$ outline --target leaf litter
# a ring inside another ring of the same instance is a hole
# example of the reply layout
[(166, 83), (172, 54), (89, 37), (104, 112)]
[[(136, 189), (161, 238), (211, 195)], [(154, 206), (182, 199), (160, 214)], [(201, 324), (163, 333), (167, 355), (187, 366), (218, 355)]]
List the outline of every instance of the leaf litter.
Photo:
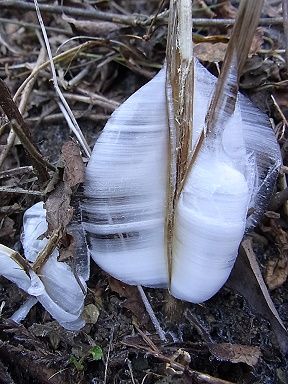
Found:
[[(29, 379), (39, 382), (77, 382), (81, 383), (100, 382), (142, 382), (178, 382), (178, 373), (182, 372), (182, 382), (205, 380), (206, 372), (206, 382), (257, 382), (266, 383), (275, 382), (285, 375), (287, 364), (278, 349), (277, 337), (283, 351), (287, 346), (287, 338), (283, 324), (288, 325), (288, 318), (284, 316), (288, 300), (286, 277), (285, 248), (286, 225), (281, 206), (278, 211), (282, 220), (272, 219), (257, 231), (268, 240), (268, 252), (254, 237), (253, 254), (250, 247), (239, 260), (248, 258), (250, 265), (242, 266), (237, 272), (238, 277), (245, 276), (247, 283), (244, 291), (238, 288), (243, 297), (225, 288), (209, 302), (196, 306), (186, 304), (213, 339), (212, 347), (185, 318), (172, 324), (167, 322), (168, 315), (164, 310), (167, 297), (162, 291), (146, 290), (149, 299), (162, 325), (169, 336), (169, 343), (162, 345), (153, 334), (153, 329), (145, 319), (146, 314), (136, 288), (113, 282), (93, 264), (86, 305), (96, 305), (100, 314), (78, 334), (64, 333), (62, 328), (40, 307), (34, 307), (21, 327), (7, 321), (21, 301), (19, 294), (6, 280), (1, 279), (3, 309), (2, 314), (0, 357), (15, 383), (27, 382), (20, 373), (29, 366)], [(145, 28), (132, 25), (119, 33), (122, 24), (116, 23), (117, 29), (106, 25), (116, 42), (101, 40), (96, 46), (65, 56), (57, 63), (57, 69), (71, 85), (74, 94), (79, 95), (94, 83), (98, 93), (113, 101), (122, 101), (147, 80), (161, 65), (165, 52), (165, 26), (155, 23), (148, 41), (138, 39), (146, 33)], [(39, 74), (24, 115), (25, 119), (42, 154), (53, 164), (57, 164), (58, 172), (46, 197), (50, 235), (61, 226), (61, 244), (68, 252), (62, 251), (62, 259), (71, 261), (76, 249), (69, 250), (72, 235), (66, 227), (70, 223), (74, 209), (71, 197), (77, 201), (76, 185), (81, 183), (82, 161), (78, 147), (69, 140), (71, 134), (58, 110), (56, 100), (49, 101), (51, 108), (47, 110), (47, 100), (44, 95), (51, 91), (50, 74), (43, 70)], [(246, 91), (252, 90), (254, 102), (271, 114), (276, 124), (281, 123), (281, 116), (277, 115), (267, 94), (273, 91), (276, 99), (281, 100), (280, 108), (285, 115), (288, 98), (284, 87), (287, 75), (280, 51), (284, 47), (278, 31), (274, 33), (273, 28), (257, 34), (253, 52), (244, 69), (241, 84)], [(28, 191), (42, 191), (44, 196), (46, 186), (29, 170), (26, 174), (21, 170), (31, 163), (21, 145), (16, 144), (6, 157), (1, 171), (15, 169), (15, 174), (5, 178), (5, 186), (27, 190), (27, 194), (1, 192), (0, 230), (6, 245), (20, 250), (19, 242), (22, 213), (38, 199)], [(35, 28), (22, 27), (21, 22), (37, 23), (36, 18), (29, 13), (23, 12), (21, 21), (15, 11), (5, 9), (3, 22), (4, 40), (9, 42), (1, 48), (0, 65), (1, 75), (13, 95), (36, 61), (40, 45)], [(85, 104), (78, 98), (71, 103), (90, 145), (94, 143), (110, 111), (101, 106)], [(45, 25), (60, 30), (54, 40), (55, 32), (47, 30), (54, 55), (59, 41), (64, 43), (71, 32), (71, 22), (83, 35), (83, 23), (46, 13)], [(132, 0), (99, 4), (99, 8), (104, 12), (121, 13), (137, 12), (154, 15), (160, 3), (155, 1), (144, 4)], [(237, 2), (224, 1), (213, 7), (212, 2), (197, 2), (198, 11), (211, 16), (234, 18)], [(215, 74), (222, 57), (217, 51), (217, 45), (207, 42), (208, 65)], [(83, 370), (77, 370), (70, 360), (74, 355), (78, 361), (90, 351), (103, 352), (104, 359), (83, 359)], [(225, 39), (230, 37), (225, 27), (214, 27), (196, 31), (205, 35), (218, 35)], [(259, 281), (259, 268), (256, 259), (260, 260), (260, 269), (265, 273), (267, 285), (273, 289), (271, 296), (282, 318), (278, 317), (263, 280)], [(279, 17), (279, 6), (271, 4), (264, 12), (264, 17)], [(1, 148), (5, 147), (9, 131), (9, 124), (1, 128)], [(100, 37), (105, 25), (97, 25), (88, 31)], [(186, 353), (190, 356), (191, 362), (181, 359)], [(42, 116), (50, 118), (51, 124), (46, 123)], [(92, 66), (89, 72), (82, 71), (88, 65)], [(167, 2), (163, 2), (161, 11), (167, 8)], [(10, 24), (11, 17), (20, 24)], [(75, 47), (78, 43), (70, 41), (69, 46)], [(134, 336), (134, 344), (126, 342)], [(271, 325), (263, 319), (265, 313)], [(283, 158), (284, 164), (287, 156), (284, 150)], [(13, 363), (20, 356), (18, 366)], [(180, 348), (184, 351), (182, 355), (177, 352)], [(206, 5), (213, 13), (205, 11)], [(167, 370), (167, 364), (175, 370)], [(287, 137), (285, 131), (282, 143)], [(83, 8), (90, 9), (86, 3)], [(119, 50), (119, 43), (124, 44)]]

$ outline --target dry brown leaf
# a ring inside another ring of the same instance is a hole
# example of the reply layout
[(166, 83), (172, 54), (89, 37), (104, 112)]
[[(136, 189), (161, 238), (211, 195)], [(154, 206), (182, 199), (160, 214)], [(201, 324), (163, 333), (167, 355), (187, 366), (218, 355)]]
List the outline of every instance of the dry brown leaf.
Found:
[[(201, 13), (203, 13), (203, 15), (209, 18), (214, 18), (216, 15), (214, 11), (208, 6), (204, 0), (196, 0), (194, 3), (196, 4), (192, 5), (196, 8), (197, 6), (197, 9), (198, 13), (201, 9)], [(199, 17), (203, 17), (200, 13)], [(199, 6), (199, 10), (198, 8)]]
[(64, 182), (68, 184), (71, 188), (76, 186), (83, 182), (84, 182), (84, 177), (85, 169), (78, 145), (72, 140), (63, 144), (62, 151), (62, 158), (64, 162), (64, 171), (63, 178)]
[(194, 46), (194, 52), (195, 54), (198, 58), (199, 59), (203, 61), (214, 62), (220, 62), (224, 60), (225, 55), (227, 47), (227, 44), (220, 42), (214, 44), (208, 43), (203, 43), (205, 42), (197, 44)]
[(265, 280), (270, 290), (272, 290), (278, 288), (283, 285), (286, 281), (288, 276), (288, 262), (287, 258), (280, 258), (282, 259), (268, 261), (266, 268)]
[(250, 53), (249, 51), (250, 56), (256, 54), (262, 47), (263, 42), (264, 32), (263, 28), (259, 27), (258, 27), (253, 38), (252, 43), (250, 49)]
[[(226, 43), (222, 41), (212, 43), (208, 41), (204, 41), (194, 45), (194, 52), (197, 57), (202, 61), (215, 62), (222, 62), (224, 59), (227, 47)], [(253, 38), (249, 54), (250, 56), (255, 54), (261, 49), (263, 41), (263, 37), (264, 33), (262, 28), (257, 28), (256, 32)], [(214, 39), (218, 37), (215, 35)], [(229, 40), (227, 38), (227, 43)]]
[(63, 144), (61, 159), (64, 165), (63, 180), (58, 182), (46, 201), (45, 206), (47, 212), (46, 216), (48, 224), (48, 234), (55, 230), (61, 227), (64, 231), (72, 218), (74, 210), (70, 204), (72, 193), (72, 188), (75, 189), (78, 185), (84, 181), (84, 166), (78, 146), (74, 141), (71, 140)]
[(73, 214), (73, 209), (70, 205), (71, 194), (72, 192), (70, 186), (65, 183), (61, 181), (51, 193), (45, 203), (46, 214), (46, 218), (48, 225), (48, 232), (50, 235), (53, 231), (58, 229), (59, 227), (65, 229), (70, 222), (72, 218)]
[(109, 277), (109, 285), (111, 290), (116, 293), (121, 297), (127, 299), (123, 302), (122, 306), (127, 309), (131, 311), (133, 315), (137, 318), (138, 322), (144, 325), (148, 323), (148, 317), (143, 302), (141, 298), (138, 290), (136, 286), (131, 286), (124, 283), (112, 277)]
[(236, 18), (237, 12), (237, 8), (232, 5), (230, 1), (231, 0), (218, 0), (218, 5), (215, 11), (217, 12), (217, 16), (221, 18), (225, 18), (232, 19)]
[(250, 366), (255, 366), (258, 362), (258, 361), (261, 356), (261, 352), (259, 347), (236, 344), (224, 343), (219, 344), (209, 344), (208, 346), (210, 351), (217, 359), (234, 363), (244, 363)]

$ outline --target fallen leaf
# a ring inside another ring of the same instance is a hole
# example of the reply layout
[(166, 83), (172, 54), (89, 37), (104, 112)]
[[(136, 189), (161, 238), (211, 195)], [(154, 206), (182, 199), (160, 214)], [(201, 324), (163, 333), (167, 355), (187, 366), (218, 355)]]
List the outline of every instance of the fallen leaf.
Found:
[(225, 56), (227, 45), (227, 44), (220, 42), (213, 44), (204, 42), (202, 43), (196, 44), (194, 47), (194, 52), (195, 54), (198, 58), (199, 59), (203, 61), (214, 62), (219, 62), (223, 61)]
[(263, 28), (259, 27), (258, 27), (253, 38), (252, 43), (250, 49), (250, 53), (249, 51), (250, 56), (256, 54), (262, 47), (263, 42), (264, 32)]
[(219, 344), (208, 344), (208, 347), (213, 356), (220, 360), (229, 362), (234, 363), (244, 363), (250, 366), (255, 366), (258, 362), (261, 356), (261, 352), (259, 347), (236, 344), (224, 343)]
[(59, 227), (65, 229), (70, 222), (73, 216), (73, 209), (70, 205), (71, 194), (72, 192), (70, 186), (61, 181), (57, 185), (50, 195), (45, 203), (46, 215), (46, 219), (48, 223), (48, 233), (50, 234)]
[(65, 231), (68, 224), (70, 223), (73, 216), (74, 209), (70, 204), (71, 202), (72, 190), (75, 190), (78, 185), (84, 181), (84, 166), (80, 151), (77, 145), (74, 141), (71, 140), (63, 144), (61, 154), (61, 161), (64, 165), (63, 176), (63, 181), (56, 179), (58, 181), (49, 195), (45, 205), (46, 212), (46, 217), (48, 224), (48, 233), (50, 234), (54, 230), (61, 228)]
[(62, 158), (64, 162), (64, 168), (63, 181), (68, 184), (71, 188), (76, 186), (83, 182), (84, 182), (85, 167), (82, 159), (78, 145), (74, 141), (70, 140), (70, 141), (64, 143), (62, 149)]
[(230, 1), (231, 0), (219, 0), (218, 3), (216, 10), (215, 8), (215, 13), (216, 11), (218, 17), (222, 18), (235, 19), (237, 14), (237, 8), (232, 5)]
[(123, 307), (131, 311), (133, 315), (135, 315), (138, 321), (143, 325), (147, 324), (149, 320), (148, 321), (148, 316), (137, 287), (135, 286), (128, 285), (112, 277), (109, 277), (109, 285), (111, 290), (116, 293), (121, 297), (126, 299), (122, 304)]
[(57, 244), (60, 254), (60, 261), (66, 260), (70, 259), (74, 261), (75, 272), (77, 276), (81, 276), (86, 282), (89, 277), (89, 260), (88, 251), (81, 218), (80, 201), (80, 196), (77, 192), (78, 185), (84, 181), (84, 165), (79, 148), (75, 142), (71, 140), (62, 145), (60, 165), (63, 167), (63, 177), (61, 181), (61, 171), (55, 178), (52, 189), (45, 204), (46, 212), (46, 219), (48, 223), (48, 236), (58, 231), (60, 235)]
[(272, 290), (278, 288), (283, 285), (286, 281), (288, 276), (288, 260), (285, 258), (281, 258), (277, 260), (269, 260), (266, 267), (265, 280), (270, 290)]

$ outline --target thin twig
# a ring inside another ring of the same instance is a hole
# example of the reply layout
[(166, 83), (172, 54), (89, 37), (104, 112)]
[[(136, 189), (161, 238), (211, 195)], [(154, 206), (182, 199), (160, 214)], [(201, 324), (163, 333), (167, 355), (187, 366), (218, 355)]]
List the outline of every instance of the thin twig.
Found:
[[(83, 9), (64, 6), (49, 5), (45, 4), (40, 4), (39, 7), (42, 13), (65, 14), (71, 16), (79, 16), (85, 19), (95, 19), (117, 23), (132, 26), (138, 26), (145, 27), (149, 26), (152, 22), (155, 23), (168, 24), (168, 10), (158, 15), (158, 17), (139, 14), (123, 15), (112, 13), (99, 11), (95, 9)], [(195, 27), (204, 27), (227, 26), (233, 25), (236, 21), (233, 19), (216, 19), (196, 18), (192, 20)], [(33, 10), (35, 9), (33, 4), (19, 0), (0, 0), (0, 6), (2, 10), (6, 8), (13, 8), (19, 10)], [(270, 25), (279, 25), (283, 24), (283, 17), (275, 17), (273, 18), (261, 18), (259, 21), (259, 25), (265, 26)]]
[(39, 191), (29, 190), (17, 187), (12, 187), (14, 188), (8, 187), (4, 187), (0, 186), (0, 193), (9, 193), (26, 194), (30, 195), (43, 196), (44, 194), (43, 192)]
[[(83, 103), (91, 105), (95, 105), (103, 108), (108, 110), (112, 112), (121, 104), (117, 102), (104, 97), (105, 96), (98, 95), (95, 93), (90, 92), (85, 90), (81, 88), (77, 90), (89, 96), (80, 95), (75, 93), (70, 93), (66, 92), (62, 94), (66, 99)], [(53, 93), (51, 92), (46, 92), (36, 91), (35, 93), (40, 95), (49, 97), (53, 97)]]
[[(91, 151), (87, 142), (75, 118), (71, 109), (61, 91), (58, 84), (56, 72), (54, 64), (51, 50), (48, 38), (37, 0), (34, 0), (37, 15), (45, 43), (50, 63), (52, 74), (53, 84), (56, 91), (60, 99), (62, 104), (66, 111), (69, 118), (67, 122), (70, 126), (82, 147), (86, 155), (90, 158)], [(72, 121), (72, 126), (71, 124)]]
[(30, 173), (33, 171), (33, 167), (31, 166), (21, 166), (23, 167), (19, 167), (10, 169), (3, 171), (0, 172), (0, 180), (3, 179), (11, 178), (16, 176), (23, 175), (29, 173)]
[[(39, 118), (38, 116), (34, 117), (27, 118), (26, 121), (30, 123), (33, 123), (38, 124), (43, 122), (48, 123), (54, 123), (62, 120), (65, 118), (62, 113), (57, 113), (45, 116)], [(110, 115), (100, 114), (91, 114), (91, 111), (75, 111), (74, 113), (76, 118), (79, 119), (85, 119), (93, 121), (104, 121), (108, 120), (109, 116)]]

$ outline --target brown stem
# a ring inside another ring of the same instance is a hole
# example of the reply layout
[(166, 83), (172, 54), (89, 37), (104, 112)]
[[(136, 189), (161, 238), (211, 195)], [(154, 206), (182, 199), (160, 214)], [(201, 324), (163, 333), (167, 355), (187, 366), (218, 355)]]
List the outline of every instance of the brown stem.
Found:
[(29, 155), (33, 166), (37, 173), (40, 181), (42, 183), (50, 179), (49, 178), (48, 169), (54, 170), (55, 169), (50, 163), (45, 160), (38, 150), (36, 146), (33, 142), (32, 137), (30, 131), (16, 105), (12, 98), (9, 90), (4, 81), (0, 78), (0, 106), (10, 121), (13, 125), (13, 129), (16, 134), (19, 138), (25, 149)]
[[(102, 12), (95, 9), (92, 10), (76, 8), (65, 6), (59, 6), (44, 4), (40, 4), (39, 7), (41, 11), (45, 13), (64, 14), (71, 16), (79, 16), (85, 19), (95, 19), (117, 23), (132, 26), (139, 26), (146, 27), (155, 22), (168, 24), (167, 12), (159, 14), (157, 17), (144, 15), (140, 14), (124, 15)], [(195, 27), (233, 26), (236, 21), (233, 19), (216, 19), (196, 18), (192, 20)], [(35, 10), (34, 4), (18, 0), (0, 0), (0, 6), (2, 10), (6, 8), (11, 8), (19, 10)], [(259, 21), (259, 25), (279, 25), (283, 24), (283, 17), (276, 17), (274, 18), (261, 18)]]

